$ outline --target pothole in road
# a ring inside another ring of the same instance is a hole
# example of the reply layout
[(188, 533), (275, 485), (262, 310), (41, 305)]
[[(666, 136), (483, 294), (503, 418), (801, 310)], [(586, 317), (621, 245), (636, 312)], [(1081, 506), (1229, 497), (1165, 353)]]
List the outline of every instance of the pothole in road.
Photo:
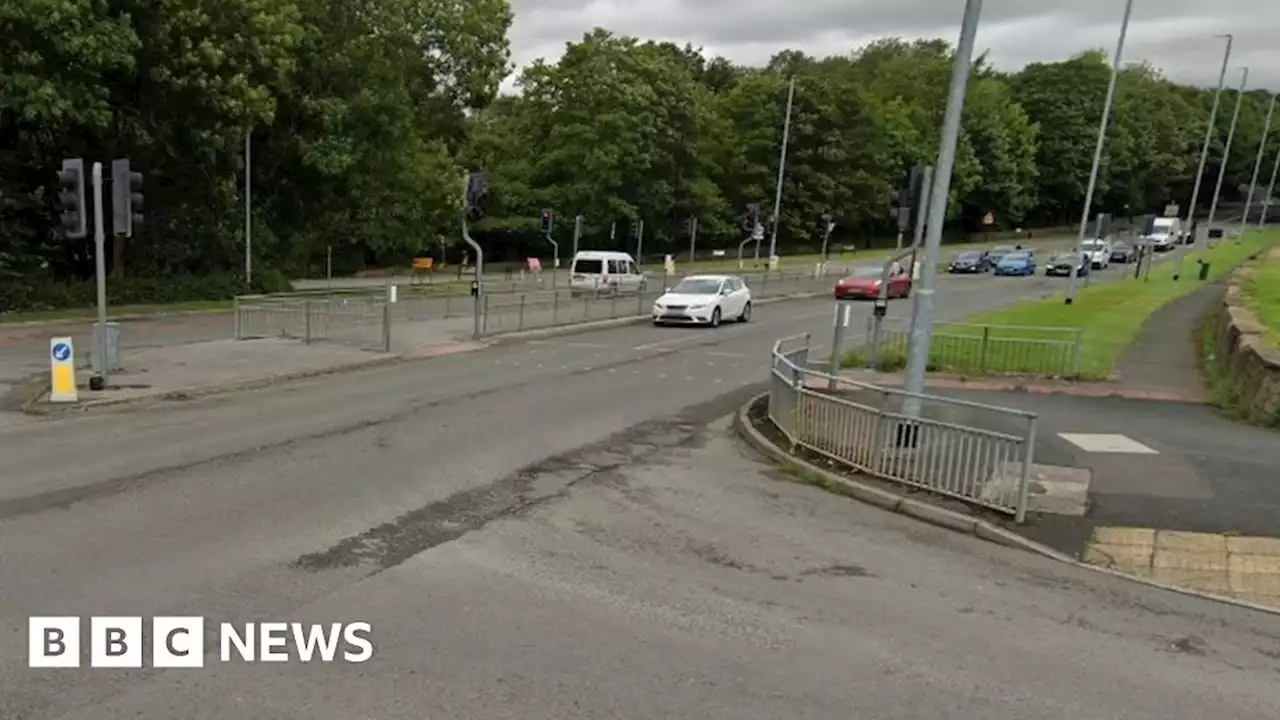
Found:
[(541, 505), (564, 498), (579, 484), (595, 481), (619, 481), (620, 470), (668, 457), (672, 450), (693, 447), (700, 443), (703, 426), (668, 419), (642, 423), (588, 446), (549, 458), (488, 484), (465, 491), (405, 513), (391, 521), (374, 527), (359, 535), (346, 538), (326, 550), (301, 556), (292, 565), (310, 571), (369, 565), (378, 571), (393, 567), (420, 553), (479, 529), (499, 518), (517, 516)]

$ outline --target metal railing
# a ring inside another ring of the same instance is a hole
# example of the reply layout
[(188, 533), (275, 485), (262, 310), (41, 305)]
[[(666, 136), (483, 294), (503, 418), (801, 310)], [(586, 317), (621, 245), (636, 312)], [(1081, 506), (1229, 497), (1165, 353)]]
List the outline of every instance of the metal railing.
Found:
[[(794, 446), (803, 447), (861, 472), (889, 481), (915, 487), (1014, 516), (1019, 524), (1025, 520), (1038, 417), (1029, 412), (944, 397), (913, 393), (832, 376), (809, 368), (808, 335), (780, 339), (773, 347), (768, 403), (769, 418)], [(917, 411), (908, 411), (907, 405), (918, 405)]]
[[(945, 323), (935, 323), (930, 346), (929, 368), (933, 370), (980, 374), (1035, 375), (1074, 378), (1080, 375), (1084, 342), (1083, 329), (1065, 327), (1009, 326)], [(905, 361), (910, 340), (910, 329), (901, 326), (881, 327), (878, 338), (873, 321), (868, 320), (865, 339), (867, 365), (876, 368), (891, 368)]]
[(299, 339), (305, 343), (324, 342), (346, 345), (379, 352), (389, 352), (391, 344), (391, 325), (390, 306), (385, 299), (359, 296), (302, 298), (261, 295), (236, 297), (234, 301), (235, 340), (277, 337)]

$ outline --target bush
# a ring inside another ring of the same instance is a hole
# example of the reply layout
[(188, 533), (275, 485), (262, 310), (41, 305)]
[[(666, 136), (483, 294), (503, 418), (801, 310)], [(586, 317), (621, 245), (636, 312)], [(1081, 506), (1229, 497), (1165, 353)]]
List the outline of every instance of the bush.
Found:
[[(132, 305), (155, 305), (185, 302), (228, 300), (239, 294), (279, 292), (291, 290), (290, 282), (278, 271), (266, 270), (255, 274), (252, 286), (246, 289), (242, 274), (228, 273), (199, 276), (153, 277), (131, 277), (120, 280), (107, 280), (107, 302), (113, 306)], [(96, 282), (92, 279), (71, 283), (59, 283), (39, 279), (26, 282), (8, 281), (0, 285), (0, 314), (11, 312), (52, 310), (93, 307), (96, 303)]]

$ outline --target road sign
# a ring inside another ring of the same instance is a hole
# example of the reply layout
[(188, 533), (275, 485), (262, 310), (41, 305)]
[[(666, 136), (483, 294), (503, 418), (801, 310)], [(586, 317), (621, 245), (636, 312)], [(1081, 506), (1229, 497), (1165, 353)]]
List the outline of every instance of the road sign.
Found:
[(50, 402), (74, 402), (78, 401), (75, 373), (73, 342), (71, 337), (51, 338), (50, 345), (51, 373), (51, 383)]
[(1167, 204), (1164, 210), (1164, 217), (1179, 217), (1180, 213), (1180, 209), (1179, 205), (1175, 204)]

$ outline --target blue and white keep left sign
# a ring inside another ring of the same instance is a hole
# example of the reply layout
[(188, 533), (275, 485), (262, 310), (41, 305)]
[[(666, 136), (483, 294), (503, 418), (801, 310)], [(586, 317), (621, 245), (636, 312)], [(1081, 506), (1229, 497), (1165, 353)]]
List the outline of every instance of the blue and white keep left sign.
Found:
[(68, 337), (52, 338), (50, 342), (51, 362), (50, 395), (50, 402), (76, 402), (78, 398), (72, 338)]

